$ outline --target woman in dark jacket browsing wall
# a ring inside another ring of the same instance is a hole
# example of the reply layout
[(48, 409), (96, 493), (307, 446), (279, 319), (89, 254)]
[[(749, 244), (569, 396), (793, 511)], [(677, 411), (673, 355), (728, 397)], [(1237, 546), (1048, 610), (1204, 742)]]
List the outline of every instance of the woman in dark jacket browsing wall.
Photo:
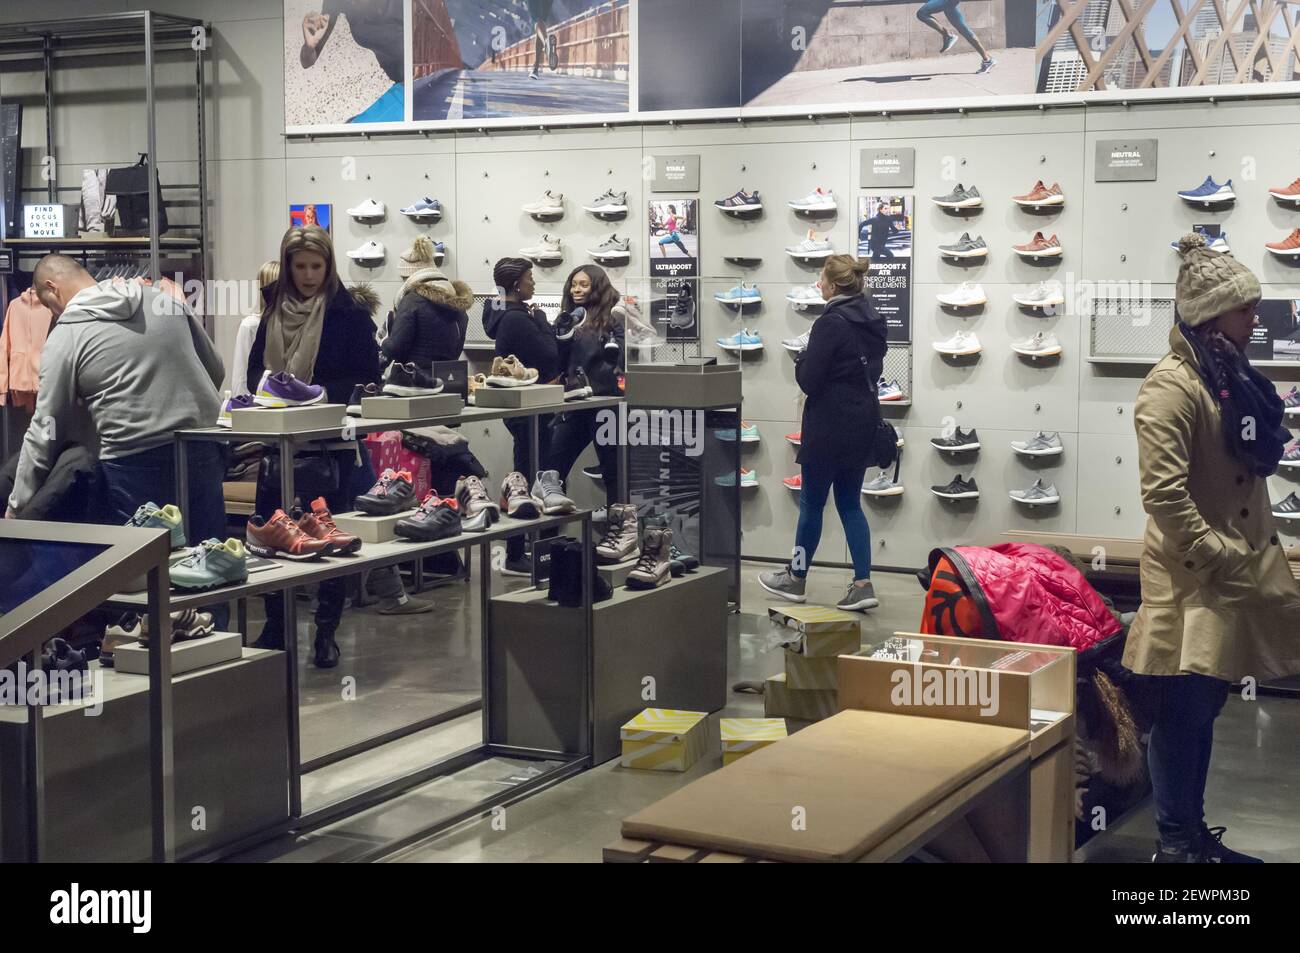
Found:
[(813, 326), (806, 349), (796, 356), (796, 381), (806, 396), (798, 461), (803, 471), (799, 518), (792, 561), (786, 568), (758, 575), (761, 586), (788, 601), (804, 602), (806, 575), (820, 541), (823, 512), (832, 489), (854, 565), (854, 580), (836, 607), (848, 610), (868, 609), (879, 605), (871, 581), (870, 530), (860, 504), (860, 494), (880, 413), (876, 387), (886, 350), (886, 322), (870, 306), (863, 290), (868, 261), (838, 254), (826, 260), (819, 283), (827, 307)]
[[(293, 227), (282, 238), (280, 279), (263, 289), (265, 308), (248, 360), (248, 381), (260, 381), (264, 372), (288, 372), (306, 383), (323, 386), (331, 403), (346, 404), (355, 385), (375, 382), (379, 376), (379, 358), (374, 315), (380, 301), (368, 287), (345, 288), (338, 276), (332, 242), (327, 232), (317, 226)], [(296, 485), (300, 501), (309, 509), (314, 496), (323, 496), (329, 512), (351, 511), (354, 497), (369, 490), (376, 478), (364, 445), (355, 441), (336, 441), (315, 449), (331, 458), (339, 479), (318, 487)], [(315, 665), (324, 668), (337, 666), (341, 652), (334, 638), (344, 609), (345, 579), (324, 581), (319, 587), (314, 648)], [(372, 572), (370, 584), (380, 598), (379, 613), (402, 614), (430, 611), (432, 604), (407, 597), (394, 567)], [(256, 493), (256, 512), (269, 521), (277, 509), (290, 509), (295, 501), (282, 501), (278, 477), (272, 479), (265, 460)], [(257, 644), (261, 648), (284, 648), (282, 600), (278, 594), (265, 598), (266, 624)]]
[[(486, 334), (495, 341), (495, 354), (500, 357), (514, 356), (526, 367), (537, 370), (539, 383), (549, 383), (558, 377), (560, 369), (558, 346), (554, 332), (543, 311), (528, 304), (535, 291), (532, 263), (522, 258), (502, 258), (494, 266), (494, 278), (498, 291), (497, 296), (483, 301), (483, 322)], [(504, 422), (514, 441), (513, 467), (531, 482), (540, 462), (531, 458), (529, 418), (507, 418)], [(531, 565), (524, 557), (524, 537), (520, 535), (507, 539), (505, 574), (531, 576)], [(540, 460), (547, 459), (551, 426), (550, 414), (537, 419)]]
[(472, 289), (465, 282), (450, 279), (434, 266), (434, 251), (430, 240), (422, 236), (416, 239), (410, 254), (414, 258), (409, 265), (404, 258), (398, 270), (405, 282), (397, 295), (388, 334), (382, 343), (381, 350), (385, 362), (413, 363), (428, 372), (434, 362), (458, 360), (463, 352), (468, 323), (467, 312), (474, 300)]

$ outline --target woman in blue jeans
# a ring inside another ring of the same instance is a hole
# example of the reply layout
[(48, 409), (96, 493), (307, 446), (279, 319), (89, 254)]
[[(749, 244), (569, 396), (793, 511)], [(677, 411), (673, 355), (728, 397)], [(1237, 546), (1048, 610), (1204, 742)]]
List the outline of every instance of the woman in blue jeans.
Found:
[(870, 262), (847, 255), (836, 255), (827, 259), (818, 284), (827, 307), (813, 325), (807, 347), (796, 356), (796, 381), (806, 396), (798, 461), (802, 468), (800, 512), (791, 564), (779, 570), (759, 574), (759, 583), (768, 591), (790, 601), (804, 602), (806, 576), (821, 539), (823, 512), (831, 493), (844, 528), (854, 568), (854, 578), (836, 607), (847, 610), (865, 610), (879, 605), (870, 579), (871, 561), (869, 528), (860, 504), (860, 494), (880, 416), (877, 388), (886, 349), (886, 320), (872, 309), (864, 293), (864, 277)]
[(926, 0), (917, 11), (916, 15), (918, 20), (941, 35), (941, 54), (948, 51), (957, 43), (957, 36), (950, 32), (937, 21), (936, 14), (943, 12), (951, 25), (981, 56), (981, 63), (976, 72), (980, 75), (987, 72), (997, 63), (968, 25), (960, 10), (961, 0)]

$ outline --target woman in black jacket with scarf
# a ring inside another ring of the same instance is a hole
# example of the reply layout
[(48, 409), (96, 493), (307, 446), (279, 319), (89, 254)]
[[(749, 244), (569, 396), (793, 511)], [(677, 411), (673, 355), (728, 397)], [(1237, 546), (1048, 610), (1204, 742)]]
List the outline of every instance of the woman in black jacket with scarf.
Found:
[[(304, 382), (323, 386), (331, 403), (346, 404), (355, 386), (379, 380), (379, 355), (374, 318), (380, 299), (366, 286), (345, 289), (338, 275), (330, 235), (318, 226), (290, 228), (281, 242), (279, 280), (263, 289), (265, 305), (248, 361), (248, 381), (259, 382), (264, 371), (292, 373)], [(370, 489), (376, 478), (364, 443), (340, 441), (323, 447), (324, 467), (338, 476), (317, 486), (294, 484), (299, 498), (308, 509), (314, 497), (323, 495), (332, 514), (352, 510), (352, 499)], [(345, 593), (345, 580), (341, 577), (319, 585), (314, 652), (315, 665), (324, 668), (336, 666), (341, 655), (334, 637), (341, 618)], [(395, 569), (375, 571), (370, 577), (383, 614), (405, 614), (430, 611), (433, 605), (407, 597)], [(256, 495), (256, 513), (269, 520), (277, 508), (291, 508), (293, 501), (281, 501), (278, 475), (272, 477), (269, 455), (263, 459)], [(265, 597), (266, 624), (257, 644), (260, 648), (284, 648), (283, 605), (280, 595)]]
[(762, 587), (789, 601), (805, 602), (805, 578), (820, 540), (824, 507), (832, 490), (854, 564), (854, 580), (836, 607), (852, 611), (878, 606), (870, 578), (871, 560), (869, 528), (861, 507), (860, 494), (880, 416), (877, 388), (886, 349), (886, 321), (872, 309), (862, 289), (869, 262), (838, 254), (827, 259), (819, 283), (827, 308), (814, 324), (807, 347), (796, 358), (796, 380), (806, 396), (798, 461), (803, 469), (799, 519), (792, 563), (783, 569), (758, 575)]

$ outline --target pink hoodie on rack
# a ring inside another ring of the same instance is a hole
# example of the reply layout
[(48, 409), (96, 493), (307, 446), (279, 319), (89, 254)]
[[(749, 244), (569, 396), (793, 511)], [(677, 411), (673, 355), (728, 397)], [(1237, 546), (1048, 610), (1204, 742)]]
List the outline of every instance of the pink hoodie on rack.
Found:
[(0, 405), (10, 402), (30, 412), (34, 409), (38, 384), (41, 354), (53, 321), (52, 313), (41, 304), (34, 290), (29, 289), (10, 303), (0, 335)]

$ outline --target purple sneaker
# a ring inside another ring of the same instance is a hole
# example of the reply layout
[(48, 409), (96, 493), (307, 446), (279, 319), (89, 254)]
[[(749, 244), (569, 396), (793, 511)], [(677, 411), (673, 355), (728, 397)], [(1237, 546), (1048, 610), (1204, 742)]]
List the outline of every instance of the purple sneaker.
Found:
[(218, 426), (229, 428), (233, 426), (233, 419), (230, 413), (234, 410), (255, 409), (257, 405), (251, 395), (240, 395), (233, 397), (228, 397), (222, 405), (217, 421)]
[(320, 402), (324, 397), (324, 389), (318, 385), (305, 384), (287, 372), (272, 374), (266, 372), (259, 384), (255, 399), (256, 404), (264, 407), (279, 408), (308, 405)]

